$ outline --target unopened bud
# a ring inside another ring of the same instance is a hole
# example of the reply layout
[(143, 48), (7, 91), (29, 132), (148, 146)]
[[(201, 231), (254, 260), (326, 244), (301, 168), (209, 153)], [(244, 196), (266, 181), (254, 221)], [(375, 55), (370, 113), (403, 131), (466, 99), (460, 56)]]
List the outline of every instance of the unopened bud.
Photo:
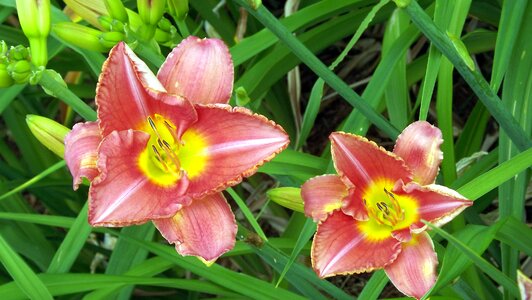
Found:
[(32, 62), (37, 66), (45, 66), (48, 60), (47, 49), (47, 37), (50, 32), (50, 14), (51, 8), (49, 0), (17, 0), (16, 2), (19, 19), (22, 28), (30, 43), (31, 57)]
[(79, 16), (90, 24), (100, 29), (103, 29), (98, 21), (99, 17), (109, 15), (105, 6), (104, 2), (100, 0), (64, 0), (67, 6)]
[(4, 40), (0, 40), (0, 57), (5, 56), (7, 55), (9, 48), (7, 44)]
[(162, 17), (158, 24), (158, 27), (162, 30), (166, 32), (169, 32), (172, 26), (173, 26), (170, 21), (166, 18)]
[(49, 0), (16, 0), (17, 11), (20, 23), (25, 35), (29, 38), (46, 38), (50, 31), (50, 14), (51, 8)]
[(103, 29), (106, 31), (112, 31), (111, 27), (112, 27), (113, 18), (109, 16), (100, 16), (98, 19), (98, 21)]
[(11, 46), (7, 55), (10, 61), (28, 60), (29, 56), (29, 49), (26, 47), (22, 45), (18, 45), (16, 46)]
[(53, 29), (59, 38), (65, 41), (74, 45), (82, 48), (100, 52), (105, 52), (109, 50), (101, 45), (99, 37), (103, 32), (89, 27), (69, 22), (55, 23)]
[(247, 93), (247, 92), (244, 87), (241, 86), (236, 89), (235, 88), (235, 92), (236, 104), (239, 106), (243, 106), (247, 105), (250, 101), (251, 100)]
[(8, 65), (7, 69), (8, 73), (14, 81), (14, 82), (19, 84), (26, 83), (27, 83), (31, 74), (32, 68), (32, 66), (30, 62), (26, 60), (22, 60), (20, 61), (12, 62), (12, 63)]
[(144, 24), (149, 25), (156, 26), (163, 15), (165, 11), (166, 5), (166, 0), (137, 0), (137, 6), (139, 14)]
[(68, 128), (59, 123), (55, 121), (41, 116), (35, 115), (26, 115), (26, 122), (30, 130), (35, 137), (46, 147), (57, 155), (63, 158), (64, 156), (64, 138), (70, 131)]
[(255, 10), (256, 10), (262, 5), (262, 1), (260, 0), (247, 0), (248, 4)]
[(298, 212), (304, 212), (304, 206), (303, 201), (301, 195), (301, 189), (292, 187), (282, 187), (280, 188), (276, 188), (272, 189), (267, 192), (267, 196), (273, 201), (278, 204), (285, 207)]
[(121, 41), (125, 40), (125, 35), (119, 32), (106, 32), (101, 34), (99, 38), (100, 44), (104, 47), (109, 49), (113, 47)]
[(128, 21), (128, 15), (124, 6), (121, 0), (104, 0), (104, 3), (110, 16), (114, 19), (121, 21), (123, 23), (127, 23)]
[(169, 13), (175, 18), (180, 21), (183, 21), (186, 17), (188, 13), (189, 9), (189, 4), (188, 0), (168, 0), (168, 5)]
[(5, 88), (10, 86), (13, 85), (14, 81), (13, 80), (9, 74), (7, 70), (7, 65), (2, 63), (0, 63), (0, 88)]

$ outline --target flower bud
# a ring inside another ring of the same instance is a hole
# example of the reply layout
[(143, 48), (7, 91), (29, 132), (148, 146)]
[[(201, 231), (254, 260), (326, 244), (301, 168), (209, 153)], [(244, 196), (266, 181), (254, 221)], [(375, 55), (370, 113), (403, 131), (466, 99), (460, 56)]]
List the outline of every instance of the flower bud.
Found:
[(7, 44), (4, 40), (0, 40), (0, 57), (6, 56), (8, 52), (9, 48)]
[(19, 61), (13, 62), (7, 66), (7, 69), (8, 73), (14, 81), (16, 83), (20, 84), (27, 83), (31, 74), (32, 69), (32, 65), (29, 61), (25, 60), (21, 60)]
[(30, 45), (32, 62), (37, 66), (45, 66), (48, 60), (47, 47), (47, 37), (50, 32), (50, 14), (51, 8), (49, 0), (17, 0), (16, 2), (19, 19), (24, 33), (28, 38)]
[(250, 101), (250, 99), (244, 87), (241, 86), (236, 89), (235, 90), (236, 102), (237, 106), (243, 106), (247, 105)]
[(66, 135), (71, 131), (66, 127), (53, 120), (41, 116), (35, 115), (26, 115), (26, 122), (30, 130), (35, 137), (46, 147), (57, 155), (63, 158), (64, 156), (64, 139)]
[(112, 26), (113, 18), (109, 16), (100, 16), (98, 19), (98, 21), (103, 29), (106, 31), (112, 31)]
[(10, 61), (28, 60), (29, 56), (29, 49), (26, 47), (22, 45), (18, 45), (16, 46), (11, 46), (7, 55)]
[(172, 25), (170, 21), (166, 18), (162, 17), (158, 24), (158, 28), (166, 32), (169, 32), (171, 29)]
[(124, 6), (121, 0), (104, 0), (104, 3), (110, 16), (114, 19), (118, 20), (123, 23), (127, 23), (128, 21), (128, 15)]
[(177, 19), (175, 20), (183, 21), (186, 17), (188, 13), (189, 9), (189, 5), (188, 0), (168, 0), (168, 8), (170, 15)]
[(16, 0), (17, 11), (20, 23), (25, 35), (30, 39), (33, 38), (46, 38), (50, 31), (50, 14), (51, 8), (49, 0)]
[(61, 39), (76, 46), (78, 46), (82, 48), (100, 52), (106, 52), (108, 49), (104, 47), (100, 43), (99, 36), (104, 32), (81, 25), (69, 22), (55, 23), (53, 29), (57, 36)]
[(292, 187), (282, 187), (280, 188), (276, 188), (272, 189), (267, 192), (267, 196), (273, 201), (278, 204), (282, 206), (298, 212), (304, 212), (304, 206), (303, 201), (301, 195), (301, 189)]
[(116, 44), (125, 39), (125, 35), (119, 32), (104, 32), (106, 33), (102, 33), (99, 37), (100, 44), (104, 47), (109, 49), (115, 46)]
[[(154, 37), (155, 41), (161, 44), (165, 44), (166, 43), (172, 39), (172, 34), (162, 30), (156, 30)], [(175, 32), (175, 29), (174, 30)]]
[(13, 85), (14, 81), (13, 80), (9, 74), (7, 70), (7, 65), (3, 63), (0, 63), (0, 88), (5, 88), (10, 86)]
[(137, 0), (137, 6), (139, 14), (144, 24), (154, 26), (156, 26), (163, 15), (165, 11), (166, 4), (166, 0)]
[(67, 6), (83, 19), (87, 21), (90, 24), (96, 27), (96, 28), (103, 29), (98, 20), (99, 17), (109, 15), (107, 11), (106, 7), (103, 1), (99, 0), (64, 0)]
[(251, 7), (252, 8), (255, 10), (256, 10), (262, 5), (262, 1), (260, 0), (247, 0), (247, 2)]

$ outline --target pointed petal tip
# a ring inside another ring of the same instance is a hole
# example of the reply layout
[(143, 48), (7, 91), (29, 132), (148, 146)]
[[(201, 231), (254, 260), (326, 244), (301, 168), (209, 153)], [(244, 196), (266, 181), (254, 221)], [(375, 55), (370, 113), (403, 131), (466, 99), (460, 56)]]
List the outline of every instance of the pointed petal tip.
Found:
[(322, 175), (310, 179), (303, 184), (301, 188), (301, 196), (304, 202), (304, 211), (307, 216), (313, 218), (316, 222), (324, 220), (332, 212), (341, 208), (343, 199), (348, 195), (348, 190), (338, 175)]
[(440, 164), (443, 158), (443, 152), (439, 149), (443, 141), (440, 129), (425, 121), (416, 121), (405, 128), (397, 139), (393, 152), (402, 158), (406, 164), (412, 171), (414, 175), (414, 180), (422, 185), (430, 184), (434, 182), (438, 173)]
[(169, 55), (159, 71), (157, 76), (169, 92), (183, 96), (193, 103), (220, 103), (224, 104), (228, 103), (232, 93), (233, 88), (234, 72), (233, 62), (228, 48), (222, 40), (213, 38), (201, 39), (197, 37), (191, 36), (181, 42)]
[[(450, 221), (468, 207), (473, 205), (473, 201), (466, 198), (456, 191), (446, 187), (434, 184), (422, 186), (414, 182), (410, 182), (399, 188), (394, 188), (395, 193), (404, 195), (408, 195), (416, 199), (419, 206), (418, 211), (420, 218), (428, 221), (432, 223), (436, 226), (442, 226)], [(415, 230), (420, 231), (419, 229), (424, 228), (424, 223), (418, 222), (411, 227)]]
[(233, 107), (222, 104), (207, 104), (205, 105), (195, 105), (198, 115), (198, 121), (191, 126), (190, 130), (205, 140), (204, 152), (207, 159), (204, 169), (194, 177), (191, 176), (191, 185), (188, 193), (194, 198), (200, 198), (206, 195), (222, 191), (228, 187), (238, 184), (245, 178), (255, 174), (260, 167), (272, 159), (289, 145), (289, 137), (281, 126), (261, 115), (256, 114), (248, 109), (241, 107)]
[(397, 289), (406, 295), (418, 299), (422, 298), (434, 285), (437, 277), (436, 270), (438, 263), (436, 252), (434, 250), (434, 245), (428, 233), (424, 232), (420, 234), (413, 236), (409, 242), (402, 244), (402, 251), (394, 262), (383, 269)]
[(212, 265), (219, 257), (234, 247), (237, 229), (235, 218), (230, 207), (221, 193), (217, 193), (200, 199), (194, 199), (190, 205), (182, 208), (173, 217), (153, 220), (154, 224), (168, 242), (175, 245), (176, 251), (183, 256), (196, 256), (206, 264)]
[(91, 181), (98, 176), (99, 172), (97, 165), (98, 157), (98, 148), (102, 139), (97, 122), (76, 123), (70, 132), (66, 135), (64, 140), (65, 146), (65, 159), (68, 167), (73, 177), (73, 189), (77, 190), (82, 182), (83, 177)]
[(339, 275), (346, 275), (350, 274), (368, 272), (385, 267), (394, 261), (401, 251), (401, 243), (388, 234), (379, 233), (379, 237), (372, 237), (368, 231), (367, 227), (363, 226), (365, 222), (360, 222), (344, 214), (340, 211), (336, 211), (329, 216), (326, 220), (319, 224), (312, 245), (311, 254), (312, 266), (317, 275), (323, 278)]

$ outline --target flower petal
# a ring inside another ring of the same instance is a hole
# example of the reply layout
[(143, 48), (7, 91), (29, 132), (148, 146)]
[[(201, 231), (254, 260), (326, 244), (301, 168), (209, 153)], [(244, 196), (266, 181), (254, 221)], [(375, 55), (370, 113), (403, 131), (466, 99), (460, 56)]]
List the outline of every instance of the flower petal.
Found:
[(108, 58), (104, 64), (99, 80), (96, 97), (96, 102), (98, 106), (98, 117), (100, 121), (99, 125), (102, 131), (102, 136), (106, 136), (113, 131), (132, 129), (140, 130), (146, 127), (148, 116), (158, 114), (171, 120), (180, 135), (188, 125), (196, 120), (196, 114), (190, 102), (176, 95), (167, 94), (165, 89), (143, 61), (141, 61), (125, 43), (120, 43), (111, 50)]
[(398, 180), (405, 182), (411, 181), (411, 173), (400, 158), (395, 155), (363, 137), (356, 135), (340, 132), (334, 132), (330, 135), (332, 155), (335, 167), (339, 175), (356, 187), (354, 195), (347, 198), (344, 202), (342, 210), (346, 213), (360, 220), (367, 220), (367, 214), (363, 202), (365, 192), (376, 182), (382, 182), (393, 185)]
[[(452, 220), (456, 216), (461, 213), (464, 209), (473, 204), (473, 201), (467, 199), (455, 191), (446, 187), (434, 184), (426, 186), (421, 186), (414, 182), (412, 182), (401, 186), (397, 184), (393, 191), (399, 195), (407, 195), (418, 201), (418, 213), (420, 218), (428, 221), (437, 226), (441, 226)], [(412, 226), (415, 228), (422, 228), (425, 226), (422, 222), (418, 222)]]
[(393, 262), (401, 250), (400, 242), (391, 237), (391, 231), (380, 227), (372, 221), (364, 222), (358, 221), (340, 211), (335, 211), (328, 218), (319, 225), (313, 241), (312, 250), (312, 256), (313, 268), (320, 277), (327, 277), (339, 274), (346, 274), (368, 272), (378, 268), (381, 268)]
[(443, 154), (439, 147), (443, 141), (440, 129), (424, 121), (417, 121), (405, 128), (398, 138), (395, 146), (393, 152), (402, 158), (406, 164), (412, 171), (414, 176), (413, 180), (423, 185), (434, 183), (436, 177), (438, 173), (439, 166), (443, 158)]
[(232, 59), (226, 46), (222, 40), (211, 38), (205, 39), (201, 39), (197, 37), (190, 36), (179, 44), (169, 55), (159, 71), (157, 76), (161, 82), (169, 92), (182, 96), (194, 103), (200, 103), (204, 104), (213, 103), (228, 103), (232, 92), (234, 75)]
[(532, 300), (532, 280), (529, 278), (519, 270), (517, 270), (517, 279), (518, 287), (520, 292), (521, 300)]
[(182, 196), (186, 190), (188, 182), (184, 176), (174, 184), (169, 186), (157, 185), (147, 178), (140, 168), (139, 163), (139, 156), (146, 146), (150, 136), (144, 132), (129, 130), (127, 131), (113, 132), (102, 140), (99, 151), (98, 167), (102, 173), (94, 179), (90, 188), (89, 197), (89, 223), (94, 226), (122, 226), (142, 223), (152, 219), (170, 217), (174, 215), (182, 206), (190, 204), (190, 199)]
[(438, 263), (437, 256), (434, 250), (434, 246), (430, 237), (425, 231), (423, 233), (413, 236), (409, 243), (402, 243), (402, 251), (394, 262), (385, 267), (385, 271), (388, 276), (397, 289), (406, 295), (412, 297), (419, 299), (429, 291), (436, 281), (436, 268)]
[(209, 105), (195, 105), (199, 120), (188, 129), (183, 136), (184, 145), (180, 151), (181, 166), (187, 173), (190, 179), (190, 184), (187, 194), (194, 198), (200, 198), (205, 195), (220, 191), (228, 187), (239, 183), (242, 179), (255, 173), (260, 166), (271, 159), (288, 145), (289, 141), (287, 134), (280, 126), (260, 115), (254, 114), (249, 110), (241, 107), (232, 108), (228, 105), (216, 104)]
[(311, 217), (316, 221), (322, 221), (333, 211), (342, 207), (342, 199), (348, 195), (348, 189), (338, 175), (324, 175), (322, 176), (314, 177), (304, 183), (301, 188), (301, 195), (304, 202), (305, 214), (310, 217)]
[(194, 199), (190, 205), (179, 210), (176, 215), (171, 218), (153, 220), (154, 223), (161, 233), (169, 243), (174, 243), (176, 248), (177, 252), (184, 256), (190, 255), (201, 257), (207, 264), (211, 264), (220, 256), (234, 247), (237, 228), (234, 216), (230, 207), (221, 193), (217, 193), (198, 199)]
[(74, 125), (72, 131), (66, 135), (64, 140), (65, 144), (65, 154), (64, 156), (68, 167), (73, 177), (73, 187), (76, 191), (82, 182), (82, 177), (86, 177), (91, 182), (99, 173), (97, 166), (98, 154), (98, 147), (102, 139), (97, 122), (88, 122), (84, 123), (78, 123)]

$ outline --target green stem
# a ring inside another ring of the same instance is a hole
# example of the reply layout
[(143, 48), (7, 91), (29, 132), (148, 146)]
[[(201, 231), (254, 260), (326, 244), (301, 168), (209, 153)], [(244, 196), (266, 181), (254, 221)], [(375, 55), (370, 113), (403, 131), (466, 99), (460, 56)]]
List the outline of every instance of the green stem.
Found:
[(307, 48), (290, 32), (262, 5), (256, 10), (250, 7), (245, 0), (233, 0), (244, 8), (274, 34), (291, 49), (294, 54), (313, 71), (325, 81), (329, 86), (335, 90), (354, 107), (362, 113), (374, 124), (391, 138), (395, 139), (398, 135), (399, 131), (371, 107), (366, 102), (366, 101), (355, 92), (342, 80), (330, 70)]
[(246, 219), (250, 224), (258, 235), (265, 241), (269, 241), (268, 240), (265, 234), (244, 201), (232, 188), (228, 188), (227, 191), (235, 201), (244, 215)]
[(486, 107), (515, 144), (522, 151), (532, 147), (532, 143), (518, 123), (504, 107), (499, 97), (493, 92), (488, 83), (477, 70), (472, 70), (468, 67), (454, 47), (451, 41), (442, 31), (438, 29), (430, 18), (422, 9), (416, 1), (412, 0), (405, 9), (414, 24), (419, 28), (435, 47), (439, 49), (451, 62)]
[(190, 34), (189, 29), (188, 31), (188, 27), (186, 24), (185, 20), (177, 20), (176, 18), (176, 23), (178, 27), (182, 37), (185, 38), (189, 36)]
[(6, 199), (6, 198), (27, 188), (43, 179), (49, 175), (62, 168), (67, 164), (64, 160), (61, 160), (29, 180), (15, 188), (6, 193), (1, 196), (0, 195), (0, 200)]
[(42, 87), (47, 89), (55, 96), (68, 105), (81, 116), (85, 119), (89, 121), (94, 121), (97, 119), (97, 115), (95, 111), (81, 99), (66, 87), (59, 82), (54, 78), (46, 71), (44, 71), (40, 80), (39, 83)]

